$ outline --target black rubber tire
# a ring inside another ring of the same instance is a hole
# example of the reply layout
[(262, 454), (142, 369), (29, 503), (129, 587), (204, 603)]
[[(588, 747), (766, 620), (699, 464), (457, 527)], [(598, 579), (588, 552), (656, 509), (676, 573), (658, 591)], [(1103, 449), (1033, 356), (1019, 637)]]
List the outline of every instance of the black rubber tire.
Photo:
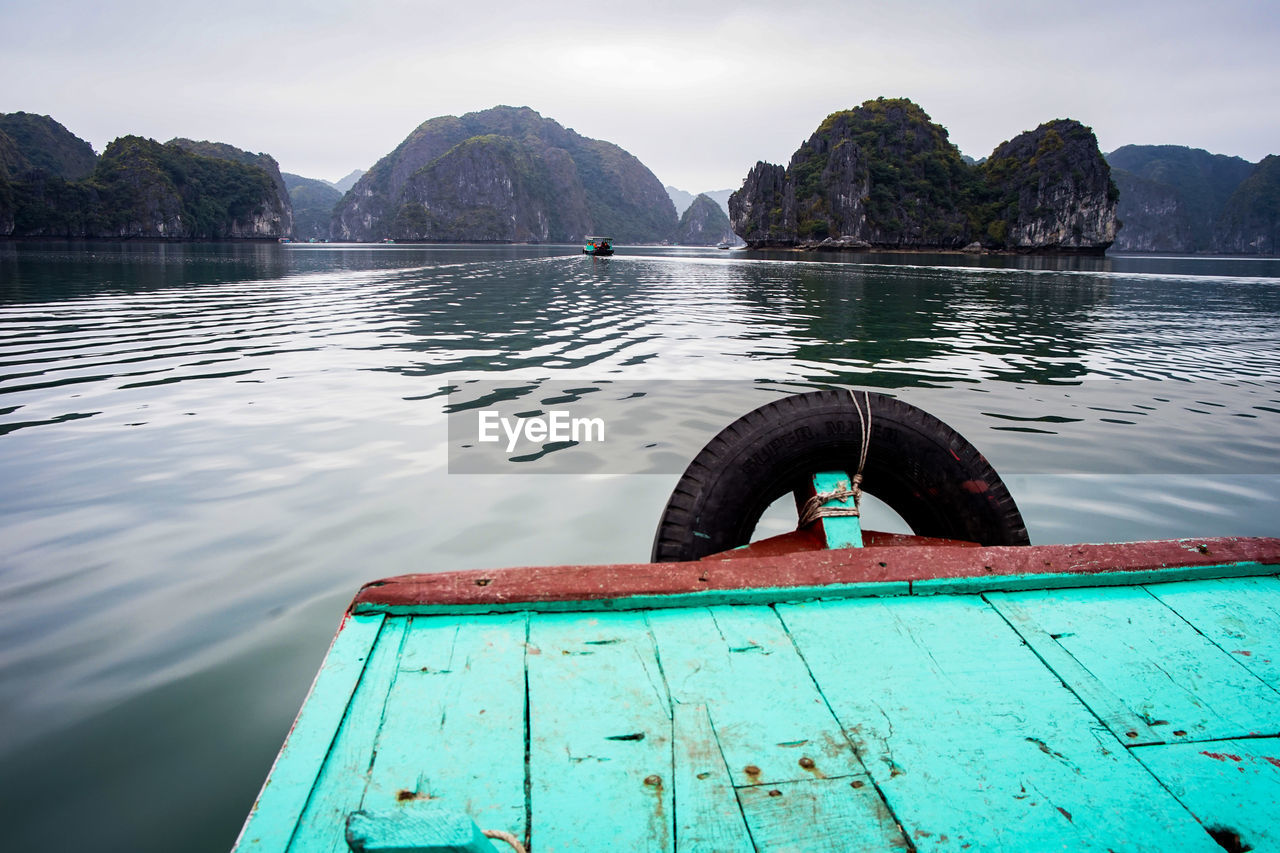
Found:
[[(693, 560), (748, 543), (761, 514), (779, 497), (802, 488), (812, 474), (826, 470), (856, 472), (861, 450), (862, 427), (850, 392), (831, 390), (788, 396), (759, 407), (726, 427), (694, 458), (676, 486), (660, 519), (651, 556), (654, 563)], [(916, 535), (971, 541), (986, 545), (1027, 545), (1029, 540), (1021, 514), (1003, 481), (977, 449), (946, 424), (919, 408), (879, 393), (868, 392), (872, 429), (862, 483), (863, 490), (883, 501), (900, 515)]]

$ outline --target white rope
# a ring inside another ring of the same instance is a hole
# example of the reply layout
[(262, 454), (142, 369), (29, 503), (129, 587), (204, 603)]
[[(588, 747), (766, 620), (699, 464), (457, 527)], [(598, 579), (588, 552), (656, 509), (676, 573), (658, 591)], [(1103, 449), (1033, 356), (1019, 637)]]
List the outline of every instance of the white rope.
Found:
[[(807, 500), (800, 513), (798, 528), (804, 528), (821, 518), (834, 517), (860, 517), (861, 484), (871, 435), (871, 412), (869, 400), (869, 392), (864, 391), (863, 405), (860, 406), (855, 392), (851, 390), (850, 395), (860, 421), (860, 456), (857, 470), (848, 487), (841, 483), (833, 491), (817, 493)], [(853, 499), (854, 507), (840, 506), (827, 507), (823, 505), (835, 501), (845, 504), (849, 498)]]
[(488, 838), (500, 840), (511, 846), (516, 853), (527, 853), (526, 849), (522, 843), (511, 833), (500, 830), (482, 830), (483, 834)]

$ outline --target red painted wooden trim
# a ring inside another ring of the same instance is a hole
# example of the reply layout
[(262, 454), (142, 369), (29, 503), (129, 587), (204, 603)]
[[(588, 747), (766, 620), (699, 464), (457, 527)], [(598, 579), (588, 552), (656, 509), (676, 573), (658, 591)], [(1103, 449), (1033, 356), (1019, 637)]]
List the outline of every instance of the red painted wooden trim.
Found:
[[(704, 557), (702, 561), (781, 556), (798, 552), (827, 550), (825, 534), (820, 521), (808, 527), (757, 541), (745, 547), (733, 549)], [(948, 539), (917, 536), (910, 534), (896, 534), (862, 530), (864, 546), (871, 547), (935, 546), (980, 547), (978, 543)]]
[(1149, 571), (1168, 568), (1254, 562), (1266, 565), (1280, 565), (1280, 538), (1219, 538), (1104, 544), (982, 547), (971, 548), (925, 545), (815, 551), (739, 559), (709, 559), (699, 562), (537, 567), (406, 575), (369, 583), (357, 595), (352, 606), (474, 605), (611, 599), (720, 590), (807, 587), (842, 584), (973, 578), (989, 576)]

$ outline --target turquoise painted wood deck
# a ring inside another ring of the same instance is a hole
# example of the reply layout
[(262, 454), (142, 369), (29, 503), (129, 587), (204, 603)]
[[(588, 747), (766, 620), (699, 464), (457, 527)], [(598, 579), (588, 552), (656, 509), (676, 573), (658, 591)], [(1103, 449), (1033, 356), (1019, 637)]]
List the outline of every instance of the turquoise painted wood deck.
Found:
[(753, 591), (665, 606), (620, 611), (549, 608), (460, 616), (424, 606), (416, 612), (362, 612), (347, 619), (238, 842), (239, 851), (414, 850), (413, 834), (435, 812), (469, 815), (481, 828), (508, 831), (538, 853), (575, 850), (786, 851), (1203, 851), (1280, 849), (1280, 587), (1272, 565), (1253, 576), (1136, 585), (950, 594), (874, 595), (821, 600), (818, 591), (775, 590), (772, 602)]

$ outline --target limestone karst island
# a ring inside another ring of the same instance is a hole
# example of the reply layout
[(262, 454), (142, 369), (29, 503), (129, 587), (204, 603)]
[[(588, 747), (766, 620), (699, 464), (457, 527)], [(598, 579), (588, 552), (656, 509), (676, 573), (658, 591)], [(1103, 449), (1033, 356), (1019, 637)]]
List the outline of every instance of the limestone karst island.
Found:
[(1127, 145), (1103, 156), (1092, 130), (1074, 119), (1054, 119), (1016, 135), (977, 162), (961, 154), (942, 126), (911, 100), (879, 98), (828, 116), (784, 165), (758, 162), (726, 201), (665, 187), (648, 167), (615, 143), (587, 138), (526, 107), (503, 107), (427, 120), (366, 172), (355, 172), (341, 185), (281, 172), (274, 157), (217, 142), (120, 136), (100, 154), (51, 117), (22, 113), (0, 114), (0, 238), (231, 239), (440, 242), (574, 243), (589, 234), (611, 234), (619, 244), (742, 245), (757, 249), (862, 250), (936, 250), (1101, 254), (1111, 247), (1126, 251), (1274, 255), (1280, 228), (1280, 156), (1256, 162), (1173, 145)]

